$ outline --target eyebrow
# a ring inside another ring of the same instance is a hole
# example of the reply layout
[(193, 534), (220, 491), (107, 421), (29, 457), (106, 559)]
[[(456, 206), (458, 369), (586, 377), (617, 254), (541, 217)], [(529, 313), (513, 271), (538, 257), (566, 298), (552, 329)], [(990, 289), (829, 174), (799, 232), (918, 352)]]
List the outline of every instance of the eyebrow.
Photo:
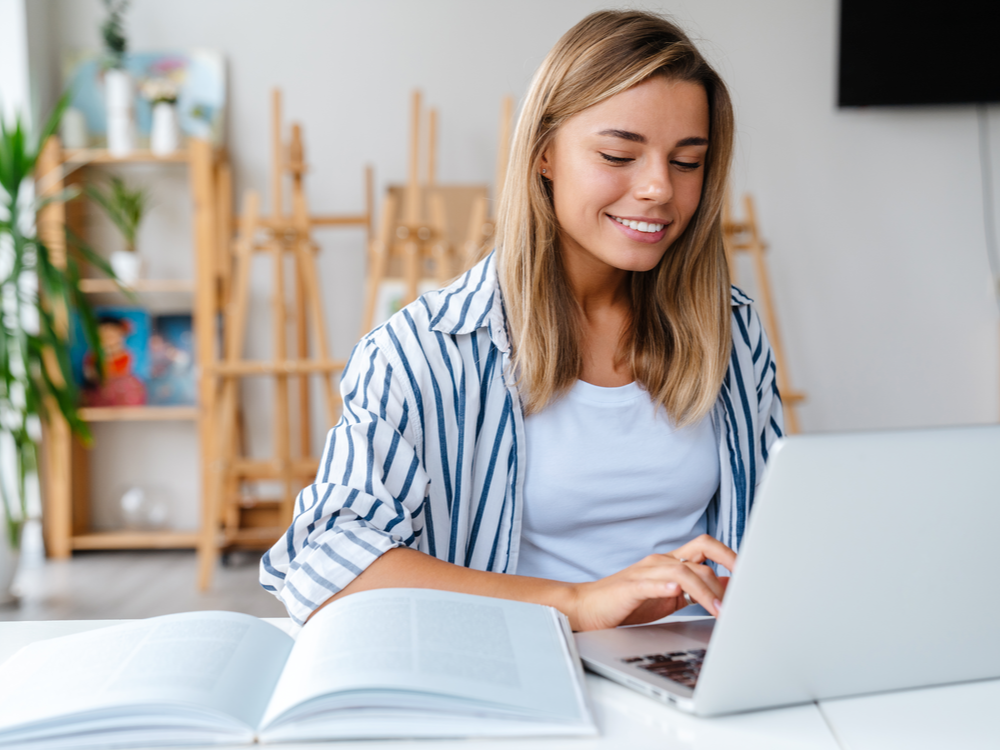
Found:
[[(648, 143), (646, 137), (641, 134), (623, 130), (615, 129), (606, 129), (598, 133), (598, 135), (619, 138), (625, 140), (642, 144)], [(676, 145), (677, 147), (710, 145), (707, 138), (696, 136), (681, 139)]]

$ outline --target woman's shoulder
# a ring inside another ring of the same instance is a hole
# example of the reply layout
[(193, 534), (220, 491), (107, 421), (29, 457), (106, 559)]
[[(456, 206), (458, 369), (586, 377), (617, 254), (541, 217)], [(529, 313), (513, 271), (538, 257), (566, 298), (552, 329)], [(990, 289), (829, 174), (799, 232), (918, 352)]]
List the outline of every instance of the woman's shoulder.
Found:
[(493, 253), (485, 258), (445, 287), (427, 292), (395, 313), (390, 318), (363, 337), (359, 347), (365, 348), (375, 347), (399, 351), (434, 343), (440, 335), (458, 336), (471, 334), (482, 328), (487, 328), (492, 338), (502, 337), (506, 343), (506, 330)]
[(732, 331), (732, 340), (734, 349), (752, 354), (755, 362), (763, 350), (770, 348), (761, 320), (754, 306), (754, 300), (738, 287), (731, 285)]

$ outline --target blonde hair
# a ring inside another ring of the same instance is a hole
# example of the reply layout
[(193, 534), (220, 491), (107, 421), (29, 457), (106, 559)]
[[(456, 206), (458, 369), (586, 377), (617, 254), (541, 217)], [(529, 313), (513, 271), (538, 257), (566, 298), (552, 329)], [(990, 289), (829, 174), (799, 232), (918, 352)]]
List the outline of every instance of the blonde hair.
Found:
[(535, 74), (517, 123), (498, 211), (496, 238), (498, 272), (513, 343), (513, 362), (526, 412), (535, 413), (570, 388), (579, 377), (582, 368), (580, 309), (569, 287), (560, 260), (557, 222), (549, 189), (537, 167), (560, 125), (577, 113), (654, 76), (701, 84), (707, 93), (710, 116), (710, 140), (700, 203), (690, 222), (653, 270), (630, 274), (631, 321), (622, 338), (618, 356), (630, 365), (634, 376), (679, 426), (695, 422), (712, 408), (726, 373), (730, 350), (730, 281), (723, 244), (721, 212), (732, 149), (734, 127), (732, 105), (724, 83), (681, 30), (660, 16), (638, 11), (600, 11), (585, 18), (560, 39)]

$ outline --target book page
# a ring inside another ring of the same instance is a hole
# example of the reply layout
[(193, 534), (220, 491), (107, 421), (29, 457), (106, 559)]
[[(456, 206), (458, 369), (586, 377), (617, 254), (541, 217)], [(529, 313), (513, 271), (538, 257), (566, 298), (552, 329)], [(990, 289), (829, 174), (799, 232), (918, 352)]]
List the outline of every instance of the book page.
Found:
[(84, 711), (125, 705), (186, 704), (199, 710), (226, 714), (243, 726), (255, 729), (293, 644), (292, 638), (277, 628), (252, 616), (228, 612), (194, 612), (148, 619), (39, 642), (27, 646), (0, 667), (0, 729), (33, 721)]
[(415, 589), (386, 589), (359, 593), (335, 602), (315, 615), (300, 634), (264, 718), (265, 726), (293, 707), (311, 699), (340, 691), (391, 689), (441, 694), (464, 700), (504, 705), (535, 717), (572, 721), (581, 718), (584, 712), (575, 687), (576, 673), (566, 654), (563, 638), (549, 607), (449, 592)]

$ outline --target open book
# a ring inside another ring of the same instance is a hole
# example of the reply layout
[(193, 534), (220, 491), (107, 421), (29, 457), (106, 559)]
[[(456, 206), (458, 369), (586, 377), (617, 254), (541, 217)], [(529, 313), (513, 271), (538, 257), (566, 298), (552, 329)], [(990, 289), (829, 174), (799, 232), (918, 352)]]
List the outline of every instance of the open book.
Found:
[(248, 615), (226, 612), (195, 612), (153, 618), (29, 644), (0, 667), (0, 748), (54, 746), (65, 748), (302, 741), (324, 739), (544, 735), (587, 735), (597, 733), (584, 698), (582, 670), (565, 616), (550, 607), (448, 592), (413, 589), (385, 589), (349, 595), (318, 612), (294, 639), (273, 625)]

